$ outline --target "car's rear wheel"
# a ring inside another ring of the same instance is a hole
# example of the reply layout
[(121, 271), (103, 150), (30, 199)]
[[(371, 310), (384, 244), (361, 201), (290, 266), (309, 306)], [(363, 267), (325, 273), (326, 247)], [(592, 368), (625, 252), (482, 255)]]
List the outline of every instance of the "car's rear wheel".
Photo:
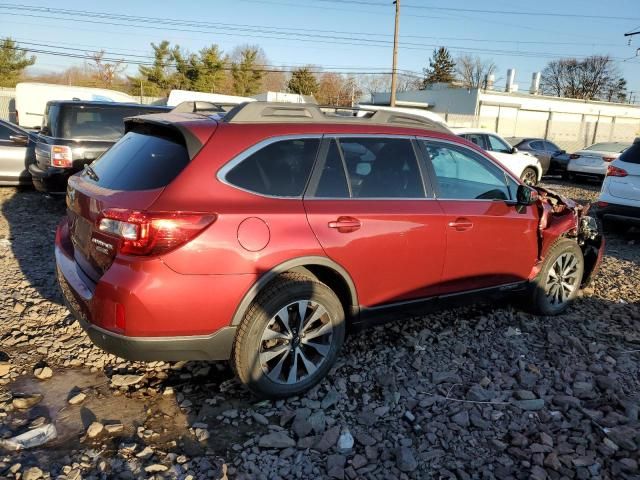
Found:
[(528, 307), (534, 313), (542, 315), (554, 315), (562, 313), (576, 297), (581, 286), (584, 270), (584, 260), (582, 252), (576, 241), (569, 239), (561, 239), (550, 248), (543, 263), (541, 270), (532, 285), (532, 291), (526, 301)]
[(314, 278), (297, 273), (286, 273), (281, 275), (260, 293), (247, 312), (238, 329), (232, 360), (234, 368), (241, 382), (260, 397), (277, 398), (300, 394), (318, 383), (327, 373), (336, 360), (345, 336), (345, 320), (343, 307), (334, 292), (327, 286)]
[(521, 180), (527, 185), (531, 186), (535, 186), (538, 182), (538, 174), (537, 172), (534, 168), (528, 167), (526, 168), (525, 168), (521, 175)]

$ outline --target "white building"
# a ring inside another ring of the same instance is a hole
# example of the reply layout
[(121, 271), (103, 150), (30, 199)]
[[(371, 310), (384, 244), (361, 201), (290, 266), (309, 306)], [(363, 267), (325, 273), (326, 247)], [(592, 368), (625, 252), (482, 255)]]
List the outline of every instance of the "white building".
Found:
[[(437, 84), (426, 90), (399, 92), (397, 96), (397, 105), (425, 109), (441, 114), (451, 127), (470, 126), (491, 129), (506, 137), (535, 137), (548, 138), (560, 144), (569, 151), (599, 141), (631, 141), (640, 134), (640, 106), (636, 105), (595, 101), (587, 101), (518, 92), (511, 74), (511, 83), (506, 86), (504, 91), (457, 88), (442, 84)], [(389, 105), (390, 93), (372, 94), (372, 104)], [(537, 83), (534, 75), (531, 91), (537, 91)]]

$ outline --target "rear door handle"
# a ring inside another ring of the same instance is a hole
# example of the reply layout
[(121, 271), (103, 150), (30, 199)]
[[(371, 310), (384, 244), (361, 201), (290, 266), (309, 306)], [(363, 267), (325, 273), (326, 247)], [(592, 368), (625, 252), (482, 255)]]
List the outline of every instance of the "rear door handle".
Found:
[(358, 230), (361, 226), (361, 222), (357, 219), (352, 217), (341, 216), (337, 220), (328, 222), (328, 227), (330, 228), (337, 229), (341, 233), (347, 233)]
[(473, 223), (469, 220), (465, 218), (459, 218), (455, 220), (448, 223), (449, 227), (454, 229), (457, 231), (467, 231), (473, 228)]

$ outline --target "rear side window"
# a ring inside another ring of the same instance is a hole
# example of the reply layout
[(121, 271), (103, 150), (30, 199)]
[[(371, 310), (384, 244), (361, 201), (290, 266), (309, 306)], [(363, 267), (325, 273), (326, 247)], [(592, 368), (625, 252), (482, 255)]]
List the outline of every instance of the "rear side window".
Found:
[(226, 174), (225, 180), (234, 186), (260, 194), (279, 197), (296, 197), (302, 195), (315, 160), (320, 140), (316, 138), (302, 138), (277, 141), (269, 144), (260, 149), (243, 160)]
[(530, 142), (530, 144), (531, 148), (537, 151), (544, 151), (545, 149), (543, 142), (539, 141), (532, 141), (534, 142)]
[(102, 187), (114, 190), (146, 190), (164, 187), (177, 177), (190, 161), (186, 147), (172, 139), (133, 132), (129, 132), (102, 156), (91, 165), (98, 179), (92, 178), (85, 172), (84, 177), (93, 181)]
[(486, 150), (490, 149), (485, 140), (485, 135), (481, 134), (463, 134), (462, 137), (473, 143), (479, 147), (485, 150)]
[(626, 150), (620, 155), (619, 160), (629, 163), (640, 164), (640, 142), (636, 142), (630, 147)]

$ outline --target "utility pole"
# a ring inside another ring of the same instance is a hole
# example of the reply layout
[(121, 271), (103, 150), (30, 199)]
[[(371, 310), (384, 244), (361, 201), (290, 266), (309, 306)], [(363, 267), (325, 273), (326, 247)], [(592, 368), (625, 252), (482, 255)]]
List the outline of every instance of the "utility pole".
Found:
[(400, 4), (400, 0), (396, 0), (393, 2), (395, 5), (395, 19), (394, 40), (393, 53), (392, 70), (391, 93), (390, 102), (390, 106), (394, 107), (396, 103), (397, 75), (397, 62), (398, 44), (399, 26)]

